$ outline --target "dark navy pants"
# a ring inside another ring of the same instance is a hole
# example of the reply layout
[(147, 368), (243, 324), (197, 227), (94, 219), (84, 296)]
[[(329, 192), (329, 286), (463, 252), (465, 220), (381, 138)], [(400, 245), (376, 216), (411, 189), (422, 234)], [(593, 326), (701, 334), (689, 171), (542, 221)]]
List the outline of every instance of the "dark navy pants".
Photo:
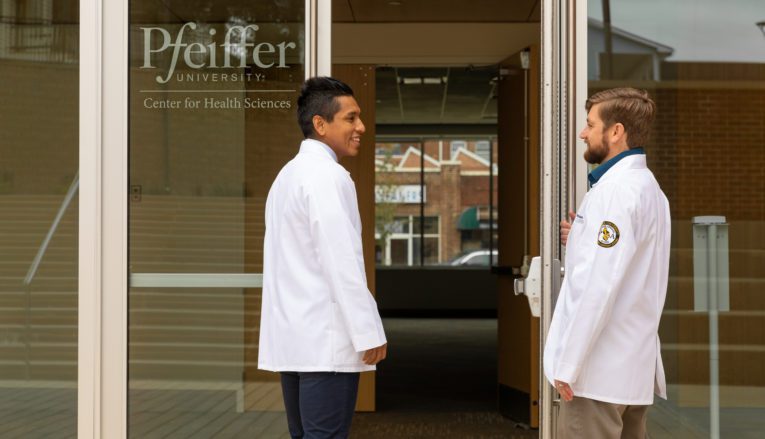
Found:
[(359, 373), (313, 372), (281, 372), (281, 381), (290, 434), (293, 439), (343, 439), (348, 438), (356, 401), (359, 381)]

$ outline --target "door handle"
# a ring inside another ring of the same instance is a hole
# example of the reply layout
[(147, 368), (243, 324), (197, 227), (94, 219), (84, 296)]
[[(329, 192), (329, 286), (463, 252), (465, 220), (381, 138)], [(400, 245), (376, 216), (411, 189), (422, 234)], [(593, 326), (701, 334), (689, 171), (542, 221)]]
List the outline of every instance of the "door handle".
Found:
[(526, 295), (531, 311), (533, 317), (541, 317), (541, 256), (532, 257), (531, 263), (528, 269), (528, 275), (524, 278), (518, 278), (514, 280), (514, 289), (515, 295)]
[[(526, 277), (516, 278), (514, 281), (514, 289), (515, 295), (526, 295), (531, 311), (533, 317), (541, 317), (541, 297), (542, 293), (541, 282), (541, 256), (536, 256), (531, 259), (531, 263), (528, 265), (528, 269)], [(560, 277), (554, 279), (552, 303), (552, 309), (554, 309), (560, 289), (562, 279), (564, 275), (564, 269), (561, 265), (559, 259), (553, 259), (553, 270), (560, 273)], [(526, 271), (524, 266), (521, 271)]]

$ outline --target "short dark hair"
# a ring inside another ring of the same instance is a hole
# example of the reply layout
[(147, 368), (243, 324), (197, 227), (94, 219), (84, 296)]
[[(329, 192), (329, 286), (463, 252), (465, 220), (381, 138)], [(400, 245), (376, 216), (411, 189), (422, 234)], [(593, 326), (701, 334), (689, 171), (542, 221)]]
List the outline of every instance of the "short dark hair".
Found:
[(353, 96), (353, 91), (350, 86), (336, 79), (329, 77), (315, 77), (307, 79), (301, 89), (301, 93), (298, 99), (297, 119), (304, 136), (308, 138), (316, 134), (313, 125), (313, 118), (316, 114), (331, 123), (334, 116), (340, 109), (340, 105), (336, 98), (343, 96)]
[(604, 130), (618, 123), (622, 124), (627, 135), (627, 147), (632, 148), (645, 146), (650, 137), (651, 127), (655, 117), (656, 105), (645, 90), (640, 90), (626, 87), (604, 90), (594, 94), (586, 102), (585, 107), (588, 112), (595, 104), (602, 104), (598, 115), (604, 124)]

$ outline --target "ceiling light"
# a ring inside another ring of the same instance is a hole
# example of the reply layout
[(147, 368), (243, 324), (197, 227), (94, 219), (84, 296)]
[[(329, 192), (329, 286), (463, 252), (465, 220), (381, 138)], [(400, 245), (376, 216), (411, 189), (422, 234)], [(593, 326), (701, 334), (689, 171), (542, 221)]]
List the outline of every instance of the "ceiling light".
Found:
[(756, 24), (763, 34), (764, 36), (765, 34), (765, 21), (759, 21), (761, 22), (757, 22)]
[(388, 5), (393, 6), (401, 6), (402, 2), (401, 1), (391, 0), (389, 2), (388, 0)]
[(441, 85), (446, 84), (448, 78), (444, 76), (445, 77), (398, 77), (398, 83), (405, 85)]

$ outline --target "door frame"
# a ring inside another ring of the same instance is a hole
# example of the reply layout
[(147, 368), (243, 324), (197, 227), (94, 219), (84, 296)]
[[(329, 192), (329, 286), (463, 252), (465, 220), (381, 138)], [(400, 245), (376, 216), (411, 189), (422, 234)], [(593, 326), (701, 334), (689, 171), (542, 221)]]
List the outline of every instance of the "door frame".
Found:
[(559, 224), (570, 208), (575, 209), (581, 201), (587, 189), (586, 181), (587, 165), (582, 156), (587, 146), (577, 137), (577, 128), (586, 118), (584, 107), (587, 95), (587, 3), (573, 0), (544, 0), (541, 7), (542, 22), (541, 65), (541, 170), (540, 177), (541, 195), (540, 248), (542, 268), (542, 314), (540, 324), (539, 374), (540, 438), (553, 438), (559, 397), (543, 375), (544, 346), (552, 317), (553, 303), (560, 286), (561, 267), (565, 261), (565, 249), (561, 246), (559, 236)]
[[(128, 306), (128, 162), (129, 46), (129, 0), (80, 0), (79, 149), (80, 176), (78, 258), (78, 439), (127, 438)], [(331, 0), (305, 0), (305, 77), (331, 74)]]

